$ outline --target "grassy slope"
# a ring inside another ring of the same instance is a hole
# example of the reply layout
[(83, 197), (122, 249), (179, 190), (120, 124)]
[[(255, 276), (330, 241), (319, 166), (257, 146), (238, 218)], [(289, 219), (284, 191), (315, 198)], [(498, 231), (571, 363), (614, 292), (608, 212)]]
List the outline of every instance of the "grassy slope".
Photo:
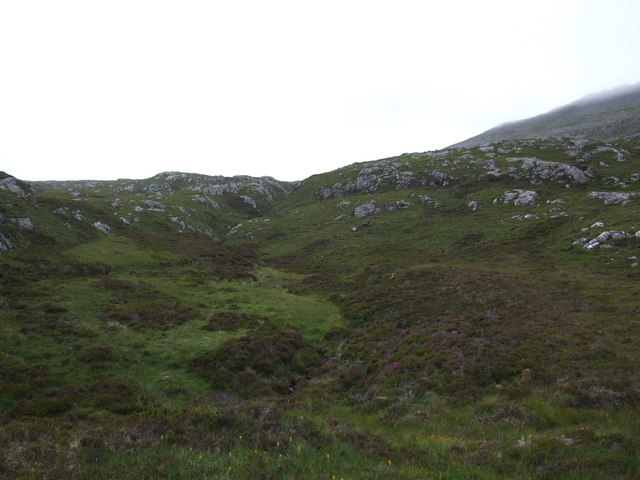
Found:
[[(597, 173), (590, 185), (567, 188), (553, 181), (535, 185), (509, 177), (476, 181), (481, 167), (458, 159), (464, 151), (451, 153), (448, 163), (425, 156), (400, 156), (404, 169), (419, 173), (434, 167), (459, 179), (448, 187), (413, 185), (398, 191), (392, 182), (375, 191), (320, 200), (319, 188), (356, 178), (364, 164), (313, 177), (274, 210), (245, 224), (230, 244), (222, 245), (200, 234), (159, 233), (152, 223), (137, 229), (122, 228), (108, 236), (87, 230), (86, 242), (33, 248), (3, 255), (1, 330), (2, 415), (0, 477), (15, 478), (631, 478), (639, 476), (638, 445), (638, 271), (628, 258), (638, 254), (637, 239), (617, 241), (613, 248), (588, 251), (572, 241), (610, 229), (639, 231), (637, 204), (611, 205), (586, 197), (589, 190), (626, 190), (610, 178), (626, 179), (638, 171), (637, 146), (628, 143), (628, 162), (613, 163), (609, 152), (597, 153), (587, 162)], [(563, 147), (521, 144), (517, 155), (569, 162)], [(518, 206), (492, 201), (513, 188), (534, 189), (540, 194), (535, 206)], [(373, 200), (382, 211), (360, 219), (352, 215), (355, 206)], [(509, 168), (508, 153), (494, 157), (499, 168)], [(230, 318), (238, 323), (220, 330), (220, 322)], [(96, 200), (96, 219), (105, 201), (106, 197)], [(596, 220), (608, 223), (604, 228), (589, 228)], [(468, 209), (472, 199), (480, 202), (478, 211)], [(254, 352), (246, 339), (261, 348)]]

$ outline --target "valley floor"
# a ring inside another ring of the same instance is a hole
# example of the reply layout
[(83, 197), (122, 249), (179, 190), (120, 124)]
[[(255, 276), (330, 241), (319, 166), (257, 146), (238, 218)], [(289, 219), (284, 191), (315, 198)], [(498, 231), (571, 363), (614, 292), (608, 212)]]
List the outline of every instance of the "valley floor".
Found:
[[(514, 360), (517, 375), (483, 367), (475, 373), (490, 380), (437, 383), (437, 369), (446, 370), (459, 346), (453, 337), (472, 336), (469, 325), (448, 315), (429, 325), (429, 334), (401, 322), (390, 331), (391, 318), (373, 320), (381, 331), (367, 327), (368, 307), (378, 308), (376, 302), (411, 302), (411, 285), (429, 285), (441, 302), (455, 287), (439, 278), (440, 268), (418, 267), (391, 275), (396, 284), (380, 283), (379, 278), (390, 273), (370, 271), (353, 281), (371, 288), (355, 290), (345, 283), (342, 297), (329, 294), (333, 287), (304, 259), (308, 274), (280, 254), (259, 261), (257, 252), (244, 245), (213, 246), (207, 237), (170, 235), (163, 242), (149, 244), (150, 238), (108, 236), (101, 240), (53, 252), (34, 249), (6, 257), (3, 263), (0, 360), (0, 478), (15, 479), (146, 479), (357, 479), (640, 478), (640, 419), (632, 399), (614, 388), (562, 376), (553, 385), (499, 347), (500, 341), (477, 351), (476, 364), (489, 361), (483, 355), (503, 355), (505, 363)], [(587, 359), (600, 361), (605, 369), (638, 353), (633, 342), (611, 353), (607, 337), (618, 329), (614, 325)], [(479, 287), (485, 279), (482, 266), (459, 258), (445, 267), (450, 276), (464, 268), (468, 284), (455, 286), (457, 296), (464, 288)], [(534, 282), (517, 286), (507, 267), (493, 264), (492, 274), (511, 284), (509, 294), (538, 285)], [(437, 336), (446, 337), (446, 353), (411, 359), (416, 350), (441, 349)], [(410, 363), (440, 363), (427, 382), (423, 368)], [(586, 307), (574, 304), (576, 318), (590, 326)], [(522, 334), (548, 336), (561, 334), (549, 329)], [(493, 321), (485, 313), (484, 328), (491, 330)], [(425, 345), (411, 347), (412, 335)], [(595, 293), (582, 301), (595, 305)]]

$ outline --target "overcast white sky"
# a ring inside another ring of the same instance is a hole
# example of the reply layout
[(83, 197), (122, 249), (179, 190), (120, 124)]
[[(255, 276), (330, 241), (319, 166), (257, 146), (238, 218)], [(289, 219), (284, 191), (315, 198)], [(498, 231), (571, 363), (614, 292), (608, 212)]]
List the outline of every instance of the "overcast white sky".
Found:
[(426, 1), (185, 0), (0, 0), (0, 169), (27, 180), (145, 178), (166, 170), (228, 175), (269, 175), (284, 180), (297, 180), (358, 161), (442, 148), (506, 121), (534, 116), (593, 92), (640, 81), (640, 4), (639, 0)]

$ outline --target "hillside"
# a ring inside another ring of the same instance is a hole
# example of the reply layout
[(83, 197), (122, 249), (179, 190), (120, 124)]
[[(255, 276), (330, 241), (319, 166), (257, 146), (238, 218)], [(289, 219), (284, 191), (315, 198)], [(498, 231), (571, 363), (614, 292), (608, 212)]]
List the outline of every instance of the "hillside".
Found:
[(77, 242), (107, 234), (131, 230), (143, 232), (182, 232), (201, 233), (222, 240), (234, 226), (269, 210), (292, 193), (296, 184), (276, 180), (270, 177), (255, 178), (246, 176), (227, 177), (175, 172), (165, 172), (143, 180), (89, 181), (55, 181), (26, 183), (0, 171), (0, 199), (3, 203), (0, 220), (0, 251), (8, 249), (13, 243), (24, 245), (34, 242), (40, 243)]
[(455, 144), (448, 148), (470, 147), (510, 140), (556, 137), (583, 137), (605, 141), (640, 135), (640, 83), (632, 86), (621, 87), (598, 94), (590, 95), (575, 102), (529, 119), (507, 123)]
[(189, 478), (260, 479), (571, 478), (639, 478), (640, 395), (640, 138), (612, 141), (548, 138), (418, 153), (355, 164), (292, 184), (268, 178), (214, 177), (169, 171), (148, 179), (105, 182), (28, 182), (0, 174), (0, 459), (0, 478)]

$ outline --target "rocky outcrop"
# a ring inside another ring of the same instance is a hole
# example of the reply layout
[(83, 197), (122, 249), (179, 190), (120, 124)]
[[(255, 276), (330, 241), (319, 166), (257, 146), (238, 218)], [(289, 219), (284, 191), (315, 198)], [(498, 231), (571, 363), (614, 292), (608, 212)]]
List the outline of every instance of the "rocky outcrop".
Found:
[(520, 169), (527, 172), (533, 182), (549, 181), (549, 180), (563, 183), (585, 184), (593, 178), (593, 173), (590, 168), (581, 168), (564, 163), (558, 162), (543, 161), (536, 158), (512, 158), (505, 159), (509, 162), (520, 162)]
[(323, 186), (318, 190), (318, 196), (323, 199), (343, 196), (347, 194), (354, 194), (373, 193), (385, 187), (399, 189), (404, 189), (421, 186), (445, 186), (450, 184), (455, 180), (451, 175), (436, 169), (415, 173), (408, 169), (409, 164), (399, 157), (395, 159), (383, 160), (376, 162), (370, 162), (356, 174), (355, 179)]
[(5, 173), (6, 172), (0, 172), (0, 190), (10, 192), (18, 197), (27, 199), (31, 201), (35, 201), (35, 196), (32, 187), (27, 183), (17, 179), (14, 177)]

